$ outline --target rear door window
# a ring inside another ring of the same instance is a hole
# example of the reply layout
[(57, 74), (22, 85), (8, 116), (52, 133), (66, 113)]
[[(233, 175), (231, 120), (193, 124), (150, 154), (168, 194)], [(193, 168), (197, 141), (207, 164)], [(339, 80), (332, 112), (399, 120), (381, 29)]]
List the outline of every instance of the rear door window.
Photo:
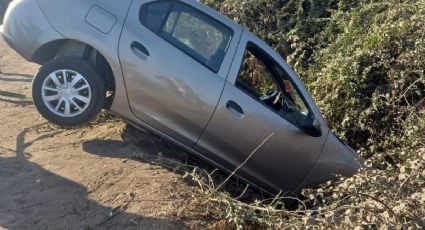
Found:
[(223, 24), (200, 11), (192, 7), (178, 1), (159, 1), (145, 4), (142, 8), (140, 17), (143, 24), (158, 35), (179, 49), (216, 73), (218, 72), (222, 63), (233, 36), (233, 31)]

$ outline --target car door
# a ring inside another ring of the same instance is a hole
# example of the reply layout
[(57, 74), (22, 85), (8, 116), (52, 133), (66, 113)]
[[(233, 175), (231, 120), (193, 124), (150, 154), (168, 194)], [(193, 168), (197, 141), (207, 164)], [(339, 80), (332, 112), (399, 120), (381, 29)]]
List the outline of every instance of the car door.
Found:
[[(317, 161), (324, 145), (329, 130), (319, 112), (299, 79), (282, 58), (263, 42), (248, 32), (244, 32), (236, 56), (217, 109), (203, 136), (198, 143), (197, 150), (208, 153), (208, 157), (225, 167), (232, 170), (245, 161), (256, 147), (269, 136), (273, 135), (249, 160), (240, 170), (238, 174), (257, 185), (270, 191), (294, 191), (307, 176)], [(313, 116), (322, 124), (319, 135), (307, 135), (299, 125), (301, 119), (307, 119)], [(292, 100), (292, 109), (288, 110), (289, 105), (285, 104), (285, 113), (283, 107), (284, 100)], [(275, 100), (279, 92), (281, 100)], [(281, 80), (275, 80), (276, 76)]]
[(119, 54), (130, 105), (133, 112), (136, 117), (154, 128), (168, 135), (189, 147), (193, 147), (210, 120), (221, 95), (230, 65), (236, 51), (242, 30), (231, 22), (223, 19), (218, 13), (193, 0), (186, 1), (164, 0), (160, 1), (144, 0), (134, 0), (124, 24), (119, 46)]

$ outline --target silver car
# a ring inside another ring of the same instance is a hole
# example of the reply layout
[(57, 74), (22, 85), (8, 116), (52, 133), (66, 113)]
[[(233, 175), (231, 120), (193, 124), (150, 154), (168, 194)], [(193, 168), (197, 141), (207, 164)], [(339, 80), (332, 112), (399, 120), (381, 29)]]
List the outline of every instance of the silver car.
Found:
[(85, 124), (98, 115), (103, 107), (139, 128), (149, 130), (170, 140), (193, 154), (226, 171), (232, 171), (249, 159), (236, 173), (239, 177), (271, 194), (281, 191), (298, 193), (301, 188), (318, 185), (339, 175), (352, 176), (360, 167), (357, 154), (332, 133), (303, 84), (283, 58), (264, 42), (234, 22), (208, 7), (194, 0), (15, 0), (9, 5), (1, 31), (4, 40), (27, 60), (42, 65), (33, 82), (33, 100), (38, 111), (48, 120), (61, 126), (72, 127)]

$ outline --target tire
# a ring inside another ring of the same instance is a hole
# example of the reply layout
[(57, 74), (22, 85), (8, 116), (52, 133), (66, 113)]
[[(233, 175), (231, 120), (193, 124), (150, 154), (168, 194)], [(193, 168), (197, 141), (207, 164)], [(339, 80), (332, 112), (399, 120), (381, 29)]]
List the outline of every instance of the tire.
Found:
[(100, 77), (97, 71), (89, 61), (76, 57), (60, 57), (49, 62), (42, 66), (33, 81), (32, 91), (33, 101), (35, 106), (38, 111), (44, 118), (53, 123), (63, 127), (77, 127), (85, 124), (97, 117), (104, 105), (105, 101), (105, 94), (106, 90), (104, 81)]

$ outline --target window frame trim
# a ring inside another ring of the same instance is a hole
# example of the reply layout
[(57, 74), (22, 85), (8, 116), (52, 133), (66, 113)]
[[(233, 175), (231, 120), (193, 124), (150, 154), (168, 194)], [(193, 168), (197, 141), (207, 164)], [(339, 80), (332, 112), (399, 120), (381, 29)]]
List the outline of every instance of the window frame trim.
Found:
[[(157, 1), (152, 1), (145, 3), (140, 7), (139, 14), (139, 21), (143, 27), (147, 29), (152, 32), (160, 38), (173, 46), (180, 51), (205, 67), (217, 75), (220, 71), (222, 66), (225, 59), (228, 54), (228, 49), (231, 45), (234, 40), (235, 36), (235, 31), (231, 27), (220, 21), (211, 16), (205, 12), (191, 5), (186, 3), (179, 0), (159, 0)], [(171, 12), (174, 7), (178, 3), (182, 4), (195, 11), (201, 15), (218, 24), (226, 28), (231, 32), (230, 37), (228, 44), (227, 49), (224, 53), (223, 59), (220, 64), (217, 70), (216, 70), (200, 60), (197, 59), (196, 56), (181, 48), (168, 39), (164, 37), (161, 33), (169, 17)], [(146, 25), (143, 19), (145, 11), (147, 5), (155, 3), (160, 3), (163, 2), (170, 2), (171, 4), (158, 31), (153, 30)]]

